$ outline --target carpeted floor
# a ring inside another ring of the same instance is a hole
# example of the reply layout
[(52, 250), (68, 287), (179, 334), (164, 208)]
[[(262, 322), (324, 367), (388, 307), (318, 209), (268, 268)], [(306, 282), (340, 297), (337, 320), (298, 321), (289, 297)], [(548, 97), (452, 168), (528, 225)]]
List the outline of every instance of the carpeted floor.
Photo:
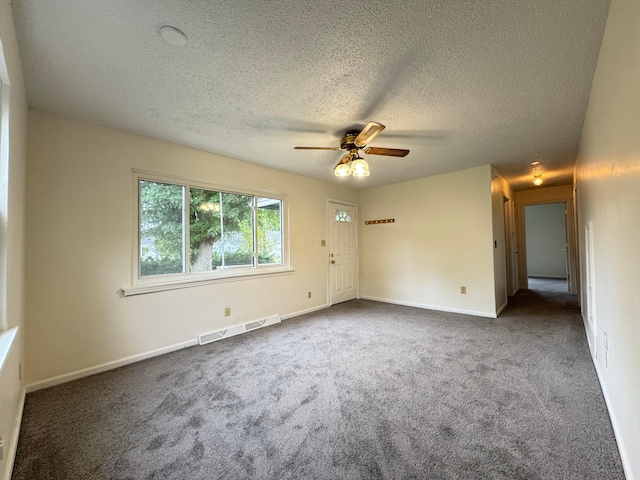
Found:
[(516, 296), (507, 310), (496, 320), (356, 300), (257, 331), (204, 346), (188, 349), (27, 395), (13, 480), (85, 479), (203, 479), (624, 479), (610, 422), (588, 350), (575, 296), (566, 293), (525, 291)]
[(568, 285), (566, 279), (557, 279), (537, 277), (528, 277), (528, 285), (530, 290), (548, 292), (558, 292), (556, 293), (564, 292), (568, 292)]

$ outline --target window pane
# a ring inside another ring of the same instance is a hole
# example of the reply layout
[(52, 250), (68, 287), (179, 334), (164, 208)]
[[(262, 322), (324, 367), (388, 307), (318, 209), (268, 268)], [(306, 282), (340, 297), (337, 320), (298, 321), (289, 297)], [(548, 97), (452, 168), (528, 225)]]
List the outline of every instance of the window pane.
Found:
[(253, 223), (252, 206), (253, 196), (228, 193), (222, 193), (223, 238), (222, 247), (222, 267), (237, 266), (253, 266)]
[(221, 238), (221, 219), (220, 192), (191, 188), (189, 193), (190, 197), (190, 266), (192, 272), (212, 271), (221, 264), (220, 252), (215, 252), (216, 246), (219, 251), (219, 242)]
[(149, 181), (140, 180), (139, 184), (140, 194), (139, 230), (140, 248), (140, 276), (180, 273), (184, 272), (183, 251), (183, 240), (184, 236), (183, 219), (184, 188), (181, 186)]
[(346, 211), (341, 211), (335, 210), (336, 215), (335, 220), (337, 222), (351, 222), (350, 212)]
[(257, 202), (257, 225), (258, 259), (258, 264), (282, 264), (282, 250), (281, 213), (282, 205), (280, 200), (258, 197)]

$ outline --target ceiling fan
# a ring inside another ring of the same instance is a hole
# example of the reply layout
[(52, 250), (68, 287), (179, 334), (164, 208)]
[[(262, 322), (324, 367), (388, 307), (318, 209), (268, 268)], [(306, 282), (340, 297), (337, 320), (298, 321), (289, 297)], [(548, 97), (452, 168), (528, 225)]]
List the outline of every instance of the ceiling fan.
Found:
[(401, 149), (374, 147), (365, 146), (383, 130), (385, 126), (377, 122), (370, 122), (361, 130), (347, 130), (341, 141), (340, 147), (294, 147), (295, 149), (304, 150), (328, 150), (339, 151), (343, 150), (348, 152), (339, 162), (334, 168), (335, 175), (341, 177), (352, 175), (356, 177), (370, 176), (369, 167), (367, 163), (358, 153), (362, 151), (367, 154), (403, 157), (409, 153), (409, 150)]

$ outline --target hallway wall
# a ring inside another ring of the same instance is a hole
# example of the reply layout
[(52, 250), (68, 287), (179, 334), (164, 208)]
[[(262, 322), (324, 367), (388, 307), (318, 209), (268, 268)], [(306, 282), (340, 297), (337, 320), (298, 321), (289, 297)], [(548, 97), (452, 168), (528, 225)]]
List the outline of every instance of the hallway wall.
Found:
[[(612, 0), (583, 130), (575, 172), (581, 252), (581, 282), (583, 317), (592, 314), (595, 318), (594, 329), (585, 321), (594, 359), (608, 404), (626, 470), (628, 480), (640, 479), (640, 357), (640, 297), (637, 292), (640, 285), (640, 251), (637, 246), (640, 235), (640, 137), (640, 35), (640, 2), (636, 0)], [(589, 221), (592, 226), (594, 278), (593, 287), (595, 306), (593, 313), (588, 311), (586, 293), (585, 227)]]

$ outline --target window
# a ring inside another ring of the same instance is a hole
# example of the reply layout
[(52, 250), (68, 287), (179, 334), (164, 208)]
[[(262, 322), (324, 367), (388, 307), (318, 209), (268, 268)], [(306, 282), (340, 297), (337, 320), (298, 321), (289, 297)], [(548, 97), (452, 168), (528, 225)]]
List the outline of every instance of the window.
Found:
[(175, 280), (179, 282), (257, 274), (286, 269), (285, 240), (285, 196), (246, 191), (234, 191), (210, 185), (136, 173), (135, 183), (138, 194), (137, 212), (136, 265), (137, 276), (134, 283), (165, 282)]
[[(8, 225), (9, 191), (9, 122), (10, 118), (9, 114), (10, 88), (8, 73), (1, 41), (0, 44), (0, 290), (0, 298), (6, 299), (8, 279), (7, 272), (7, 264), (9, 256), (8, 247), (6, 242)], [(9, 325), (7, 320), (6, 301), (0, 302), (0, 332), (7, 329)]]
[(351, 222), (351, 217), (349, 212), (347, 211), (343, 211), (335, 210), (335, 221), (338, 222)]
[[(0, 41), (0, 290), (0, 298), (6, 300), (7, 295), (7, 285), (8, 281), (7, 272), (8, 246), (6, 242), (8, 223), (9, 165), (9, 110), (10, 90), (9, 79), (2, 45)], [(11, 327), (7, 321), (6, 301), (2, 301), (0, 305), (0, 373), (5, 365), (18, 331), (18, 326)]]

